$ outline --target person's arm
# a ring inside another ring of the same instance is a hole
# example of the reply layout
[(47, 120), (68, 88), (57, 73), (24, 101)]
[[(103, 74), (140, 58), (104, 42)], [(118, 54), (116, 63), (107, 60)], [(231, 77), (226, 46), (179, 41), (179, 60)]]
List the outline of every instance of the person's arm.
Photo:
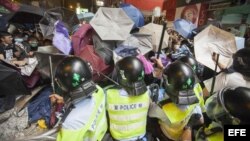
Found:
[(192, 141), (192, 128), (190, 126), (186, 126), (185, 125), (184, 130), (181, 136), (180, 141)]
[(163, 73), (164, 67), (160, 58), (159, 59), (155, 58), (152, 58), (153, 61), (156, 66), (155, 70), (154, 68), (153, 76), (156, 78), (160, 79), (161, 78)]
[(189, 120), (189, 121), (185, 127), (184, 126), (183, 132), (180, 138), (181, 141), (192, 141), (192, 133), (193, 127), (201, 125), (204, 123), (204, 120), (202, 115), (198, 113), (193, 113)]

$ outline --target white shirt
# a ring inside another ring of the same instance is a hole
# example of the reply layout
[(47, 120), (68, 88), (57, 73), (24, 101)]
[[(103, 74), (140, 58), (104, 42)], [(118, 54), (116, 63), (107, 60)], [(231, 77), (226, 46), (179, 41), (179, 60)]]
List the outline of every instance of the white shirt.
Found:
[[(216, 78), (214, 88), (214, 92), (217, 92), (226, 87), (234, 88), (239, 87), (246, 87), (250, 88), (250, 81), (245, 80), (243, 77), (243, 75), (237, 72), (233, 72), (235, 73), (226, 74), (228, 73), (221, 73), (216, 76)], [(205, 81), (204, 82), (204, 83), (206, 87), (209, 92), (211, 91), (212, 83), (213, 78), (209, 79)]]
[[(73, 108), (71, 112), (69, 114), (66, 119), (63, 123), (62, 126), (64, 129), (73, 130), (77, 130), (81, 129), (84, 125), (86, 125), (89, 120), (89, 119), (91, 116), (92, 112), (90, 112), (90, 109), (94, 109), (95, 107), (95, 101), (93, 97), (92, 97), (85, 99), (80, 101), (80, 102), (74, 104), (75, 108)], [(88, 130), (93, 131), (95, 130), (91, 128)]]

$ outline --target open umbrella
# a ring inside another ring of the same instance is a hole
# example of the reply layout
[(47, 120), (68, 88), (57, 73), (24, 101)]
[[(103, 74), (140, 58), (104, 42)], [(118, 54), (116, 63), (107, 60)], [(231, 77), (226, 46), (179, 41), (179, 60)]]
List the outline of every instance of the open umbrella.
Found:
[(107, 65), (109, 65), (113, 63), (113, 58), (112, 60), (113, 54), (113, 50), (116, 46), (116, 42), (114, 41), (105, 41), (101, 40), (99, 36), (95, 34), (92, 36), (93, 40), (94, 48), (96, 53), (104, 60)]
[(54, 8), (45, 12), (44, 16), (39, 23), (39, 25), (41, 29), (42, 33), (45, 39), (46, 38), (51, 39), (53, 35), (54, 29), (55, 29), (54, 26), (55, 22), (59, 20), (63, 22), (63, 23), (70, 33), (73, 31), (74, 24), (75, 25), (79, 24), (79, 21), (75, 12), (67, 9), (65, 8)]
[[(156, 51), (158, 51), (158, 48), (159, 46), (162, 33), (163, 26), (161, 25), (156, 24), (152, 23), (150, 23), (146, 25), (141, 28), (140, 27), (140, 31), (139, 33), (149, 34), (152, 35), (153, 50)], [(163, 39), (162, 48), (163, 49), (168, 47), (168, 43), (169, 37), (168, 33), (165, 30), (165, 35)]]
[(95, 30), (102, 40), (126, 40), (127, 36), (128, 37), (131, 30), (134, 24), (134, 23), (121, 8), (108, 8), (102, 7), (100, 8), (99, 8), (96, 14), (90, 22), (90, 24)]
[(193, 23), (184, 19), (178, 19), (174, 21), (174, 27), (177, 32), (185, 38), (190, 38), (188, 37), (192, 34), (191, 33), (196, 27)]
[(112, 72), (112, 67), (105, 64), (105, 61), (99, 56), (98, 55), (95, 51), (93, 46), (91, 45), (86, 45), (83, 49), (79, 55), (79, 57), (86, 61), (88, 61), (91, 65), (94, 71), (93, 76), (93, 80), (96, 81), (94, 82), (99, 81), (103, 79), (103, 77), (100, 77), (98, 73), (101, 73), (107, 75)]
[(37, 57), (38, 63), (37, 68), (39, 72), (40, 72), (43, 78), (50, 78), (50, 61), (49, 56), (51, 56), (53, 72), (52, 73), (54, 74), (56, 66), (60, 63), (60, 61), (64, 59), (67, 56), (65, 55), (60, 53), (59, 50), (52, 46), (47, 46), (43, 47), (40, 47), (39, 46), (38, 51), (35, 52), (35, 56)]
[[(205, 29), (197, 35), (196, 35), (194, 39), (194, 44), (195, 56), (197, 60), (197, 61), (213, 70), (215, 69), (215, 63), (212, 59), (212, 54), (215, 53), (220, 55), (219, 62), (220, 64), (224, 64), (227, 68), (230, 64), (230, 63), (232, 56), (237, 50), (236, 43), (234, 35), (230, 33), (220, 29), (214, 26), (210, 25)], [(218, 67), (217, 72), (221, 71)]]
[(30, 92), (25, 85), (22, 79), (22, 77), (20, 73), (16, 70), (12, 68), (7, 66), (4, 62), (1, 61), (0, 66), (0, 83), (0, 91), (1, 89), (0, 95), (25, 95), (30, 94)]
[(136, 34), (131, 34), (127, 39), (118, 45), (118, 47), (124, 46), (134, 48), (138, 48), (141, 54), (145, 55), (147, 53), (152, 50), (153, 50), (152, 37), (152, 35), (140, 33), (134, 33)]
[(39, 23), (39, 21), (43, 18), (44, 10), (41, 9), (41, 8), (29, 5), (21, 4), (19, 9), (15, 12), (8, 15), (10, 15), (9, 18), (10, 16), (9, 22), (16, 23)]
[(144, 26), (144, 17), (142, 13), (140, 12), (141, 11), (132, 5), (130, 4), (121, 4), (120, 6), (125, 12), (133, 21), (135, 23), (133, 28), (141, 27)]

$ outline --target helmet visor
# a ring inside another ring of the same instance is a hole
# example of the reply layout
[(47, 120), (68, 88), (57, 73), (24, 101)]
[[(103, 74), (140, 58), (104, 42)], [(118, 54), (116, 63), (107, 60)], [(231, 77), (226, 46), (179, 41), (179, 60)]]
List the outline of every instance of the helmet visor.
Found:
[(222, 100), (221, 100), (220, 96), (223, 91), (223, 89), (221, 92), (213, 95), (209, 98), (207, 100), (205, 104), (206, 110), (206, 112), (209, 118), (224, 125), (225, 124), (239, 124), (239, 123), (236, 118), (235, 118), (231, 115), (227, 111), (222, 104)]

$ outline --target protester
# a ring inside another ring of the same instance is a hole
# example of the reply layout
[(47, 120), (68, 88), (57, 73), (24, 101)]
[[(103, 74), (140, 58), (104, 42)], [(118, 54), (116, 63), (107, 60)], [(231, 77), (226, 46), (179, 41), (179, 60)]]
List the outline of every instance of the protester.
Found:
[[(220, 65), (221, 67), (224, 71), (217, 75), (216, 78), (214, 88), (214, 92), (217, 92), (221, 90), (222, 88), (229, 87), (235, 88), (236, 87), (250, 87), (250, 57), (249, 59), (250, 53), (250, 49), (248, 48), (243, 48), (235, 53), (233, 56), (233, 62), (231, 67), (227, 68), (222, 68), (224, 67)], [(212, 78), (205, 81), (204, 82), (205, 86), (209, 93), (211, 91), (212, 83), (213, 79)]]
[(6, 32), (1, 32), (0, 35), (1, 40), (0, 47), (0, 55), (1, 59), (3, 59), (10, 62), (11, 61), (15, 60), (15, 58), (20, 56), (20, 52), (18, 52), (14, 46), (13, 41), (12, 42), (13, 38), (12, 35), (10, 33)]

